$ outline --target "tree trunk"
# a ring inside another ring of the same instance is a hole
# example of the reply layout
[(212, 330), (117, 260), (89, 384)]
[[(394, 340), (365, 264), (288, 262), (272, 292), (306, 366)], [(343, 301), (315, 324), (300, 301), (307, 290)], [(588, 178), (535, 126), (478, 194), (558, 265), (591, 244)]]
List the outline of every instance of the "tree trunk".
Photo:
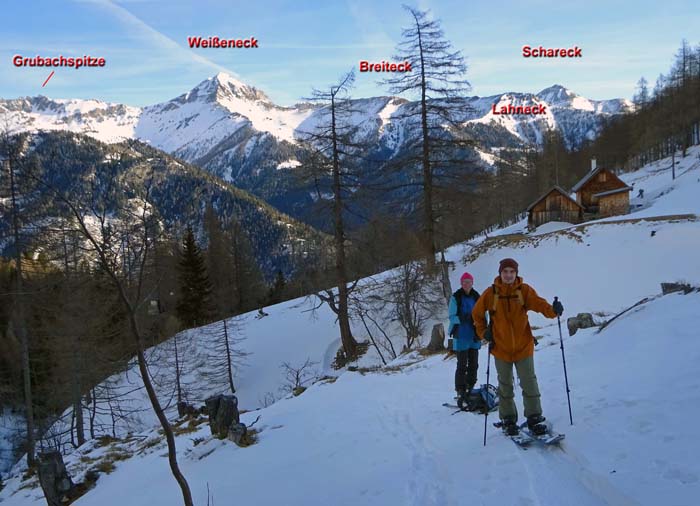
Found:
[(672, 148), (672, 179), (675, 180), (675, 143)]
[(83, 370), (83, 364), (80, 358), (79, 344), (78, 339), (74, 333), (71, 344), (71, 351), (72, 387), (73, 409), (75, 416), (75, 423), (78, 448), (85, 443), (84, 417), (82, 407), (82, 397), (81, 388), (82, 390), (81, 374)]
[(448, 305), (452, 294), (452, 292), (449, 277), (449, 267), (444, 255), (444, 249), (441, 253), (441, 279), (444, 297)]
[(226, 320), (224, 318), (223, 323), (224, 327), (225, 347), (226, 352), (227, 356), (227, 372), (229, 384), (232, 393), (235, 394), (236, 392), (233, 380), (233, 378), (231, 351), (229, 341), (227, 326)]
[(35, 463), (35, 451), (34, 420), (28, 338), (24, 313), (22, 261), (21, 249), (19, 238), (19, 220), (17, 206), (17, 195), (14, 170), (11, 161), (7, 160), (5, 164), (10, 176), (10, 182), (14, 246), (15, 252), (16, 272), (15, 287), (16, 293), (15, 297), (14, 326), (15, 332), (20, 341), (21, 353), (21, 363), (23, 375), (23, 385), (25, 408), (27, 455), (27, 463), (31, 468)]
[(173, 475), (180, 486), (185, 506), (193, 506), (193, 500), (189, 486), (184, 476), (180, 470), (177, 461), (176, 445), (173, 431), (161, 406), (150, 378), (144, 353), (143, 341), (137, 323), (133, 310), (130, 306), (130, 328), (137, 342), (138, 346), (137, 356), (140, 373), (150, 401), (158, 419), (161, 424), (167, 443), (169, 464)]
[(63, 461), (62, 455), (57, 451), (40, 454), (40, 460), (38, 468), (39, 480), (42, 489), (48, 506), (61, 506), (66, 504), (66, 497), (74, 487), (74, 485)]
[(177, 334), (173, 338), (175, 355), (176, 377), (177, 402), (178, 407), (182, 401), (181, 381), (181, 374), (180, 369), (179, 362), (178, 341)]
[(95, 432), (94, 427), (97, 408), (96, 405), (97, 402), (95, 389), (93, 387), (92, 392), (92, 408), (90, 414), (90, 435), (93, 440), (95, 437)]
[(334, 202), (333, 210), (334, 214), (334, 235), (336, 250), (336, 271), (339, 295), (338, 306), (338, 317), (342, 344), (347, 360), (357, 356), (357, 343), (352, 335), (349, 321), (348, 308), (348, 299), (345, 246), (344, 227), (342, 215), (342, 202), (339, 153), (337, 141), (335, 101), (333, 96), (331, 100), (332, 134), (333, 146), (333, 180)]
[(424, 209), (424, 240), (428, 272), (434, 272), (436, 247), (435, 242), (433, 207), (433, 191), (432, 170), (430, 160), (429, 129), (428, 125), (426, 87), (425, 66), (420, 28), (420, 24), (417, 22), (418, 32), (418, 42), (420, 54), (421, 72), (421, 128), (423, 141), (422, 146), (423, 193)]
[(427, 348), (430, 351), (437, 352), (445, 349), (444, 344), (445, 335), (445, 331), (443, 323), (439, 323), (434, 325), (432, 330), (430, 343)]
[[(171, 471), (180, 488), (185, 506), (193, 506), (193, 500), (189, 485), (178, 465), (175, 439), (173, 431), (160, 403), (149, 375), (144, 351), (145, 347), (143, 337), (139, 328), (136, 313), (136, 306), (131, 303), (123, 281), (121, 281), (112, 267), (107, 256), (87, 227), (85, 221), (80, 212), (70, 201), (63, 199), (77, 220), (84, 236), (92, 245), (99, 256), (100, 262), (117, 289), (121, 300), (128, 314), (130, 331), (137, 346), (137, 355), (139, 370), (151, 405), (160, 423), (167, 442), (168, 452), (168, 459)], [(141, 270), (139, 276), (139, 284), (141, 281), (148, 250), (148, 236), (146, 230), (144, 238), (142, 255)], [(136, 293), (140, 293), (141, 285)], [(113, 421), (113, 430), (115, 429)]]
[(81, 401), (80, 397), (75, 403), (74, 401), (73, 409), (75, 416), (75, 422), (77, 438), (77, 443), (78, 447), (84, 444), (86, 440), (85, 437), (84, 420)]

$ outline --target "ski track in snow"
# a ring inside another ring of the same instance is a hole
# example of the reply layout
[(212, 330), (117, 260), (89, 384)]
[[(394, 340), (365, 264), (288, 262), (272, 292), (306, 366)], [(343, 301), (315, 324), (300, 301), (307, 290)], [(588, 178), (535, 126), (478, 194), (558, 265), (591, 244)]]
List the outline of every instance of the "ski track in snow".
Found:
[(625, 496), (604, 477), (597, 475), (589, 470), (590, 466), (583, 463), (577, 458), (572, 458), (569, 450), (563, 441), (561, 448), (542, 448), (533, 446), (525, 452), (517, 452), (519, 460), (525, 470), (528, 477), (530, 496), (523, 504), (548, 506), (554, 504), (562, 506), (597, 506), (604, 505), (627, 506), (639, 505), (639, 503)]
[[(411, 419), (410, 412), (389, 411), (385, 407), (379, 420), (385, 431), (399, 442), (404, 444), (410, 455), (410, 468), (406, 486), (406, 503), (418, 506), (429, 504), (438, 504), (447, 506), (459, 504), (453, 493), (454, 485), (449, 472), (445, 465), (440, 451), (430, 439), (427, 431), (418, 429)], [(387, 417), (391, 419), (390, 425), (385, 422)], [(407, 405), (415, 405), (415, 403), (408, 401)]]

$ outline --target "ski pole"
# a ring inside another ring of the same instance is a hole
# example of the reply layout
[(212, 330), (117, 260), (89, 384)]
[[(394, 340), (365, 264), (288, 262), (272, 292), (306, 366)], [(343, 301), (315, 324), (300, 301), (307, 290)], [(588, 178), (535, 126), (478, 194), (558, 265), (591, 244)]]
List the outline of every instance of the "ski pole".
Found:
[[(489, 389), (490, 363), (491, 345), (490, 341), (487, 348), (487, 384), (486, 388), (487, 394), (487, 400), (489, 396)], [(484, 432), (483, 445), (486, 446), (486, 439), (487, 425), (489, 409), (488, 400), (487, 401), (484, 426)]]
[[(568, 407), (570, 420), (570, 424), (573, 425), (572, 412), (571, 408), (570, 395), (570, 390), (568, 382), (568, 378), (566, 364), (562, 333), (561, 326), (560, 315), (557, 315), (559, 335), (560, 335), (560, 346), (562, 354), (563, 365), (564, 371), (567, 396)], [(555, 296), (554, 300), (555, 302), (559, 299)]]

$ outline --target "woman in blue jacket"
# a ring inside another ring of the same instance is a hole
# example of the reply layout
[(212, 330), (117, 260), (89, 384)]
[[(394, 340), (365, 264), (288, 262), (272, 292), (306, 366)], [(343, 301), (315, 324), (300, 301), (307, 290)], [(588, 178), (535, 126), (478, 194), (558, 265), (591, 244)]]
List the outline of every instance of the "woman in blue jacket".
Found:
[(453, 339), (453, 349), (457, 357), (457, 366), (455, 374), (455, 389), (457, 393), (457, 402), (460, 409), (464, 406), (469, 393), (476, 383), (478, 366), (478, 352), (481, 346), (481, 342), (476, 333), (472, 318), (472, 310), (480, 295), (473, 287), (474, 277), (466, 271), (460, 278), (461, 288), (456, 291), (449, 300), (449, 326), (448, 333)]

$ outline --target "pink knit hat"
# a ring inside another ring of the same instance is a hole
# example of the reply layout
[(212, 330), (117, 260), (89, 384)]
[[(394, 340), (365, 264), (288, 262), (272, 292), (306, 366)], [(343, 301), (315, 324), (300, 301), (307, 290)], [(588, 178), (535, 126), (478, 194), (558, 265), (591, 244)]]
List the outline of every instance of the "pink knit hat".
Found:
[(474, 281), (474, 279), (472, 275), (470, 273), (466, 272), (464, 273), (463, 273), (460, 279), (460, 283), (466, 279), (471, 279), (469, 280)]

